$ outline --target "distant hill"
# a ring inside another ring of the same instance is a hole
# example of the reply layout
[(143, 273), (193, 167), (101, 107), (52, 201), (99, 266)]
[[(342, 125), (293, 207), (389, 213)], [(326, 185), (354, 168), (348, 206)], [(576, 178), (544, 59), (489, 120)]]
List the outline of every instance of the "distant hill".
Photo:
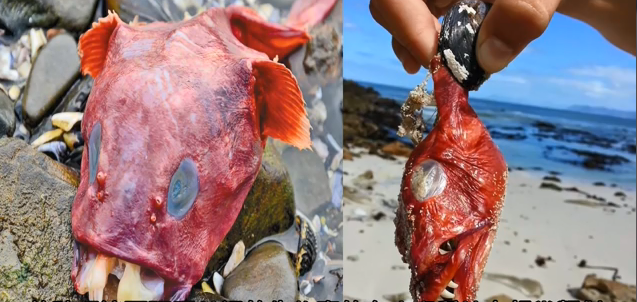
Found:
[(630, 119), (635, 119), (636, 115), (636, 112), (632, 112), (613, 109), (603, 107), (599, 107), (583, 105), (573, 105), (569, 107), (568, 106), (568, 110), (586, 113), (593, 114), (601, 115), (605, 115), (623, 118)]

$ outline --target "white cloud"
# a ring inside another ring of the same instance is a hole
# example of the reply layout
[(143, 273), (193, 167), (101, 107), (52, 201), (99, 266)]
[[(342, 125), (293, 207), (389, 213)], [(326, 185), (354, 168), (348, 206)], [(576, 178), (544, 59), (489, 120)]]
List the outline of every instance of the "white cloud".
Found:
[(629, 85), (634, 86), (636, 82), (636, 78), (635, 77), (636, 73), (635, 69), (617, 67), (615, 66), (588, 66), (590, 67), (576, 68), (567, 70), (570, 74), (577, 76), (583, 76), (599, 78), (609, 81), (612, 85), (616, 87), (620, 87), (625, 85)]
[(575, 91), (579, 91), (585, 95), (591, 97), (595, 98), (612, 97), (621, 97), (626, 96), (626, 91), (615, 89), (608, 88), (606, 84), (599, 80), (587, 80), (571, 79), (551, 77), (547, 79), (547, 81), (554, 84), (572, 89)]
[(514, 83), (521, 84), (525, 84), (528, 82), (526, 78), (518, 76), (507, 75), (503, 74), (492, 74), (491, 79), (498, 81)]
[(353, 29), (357, 28), (356, 24), (349, 22), (344, 22), (343, 27), (347, 29)]

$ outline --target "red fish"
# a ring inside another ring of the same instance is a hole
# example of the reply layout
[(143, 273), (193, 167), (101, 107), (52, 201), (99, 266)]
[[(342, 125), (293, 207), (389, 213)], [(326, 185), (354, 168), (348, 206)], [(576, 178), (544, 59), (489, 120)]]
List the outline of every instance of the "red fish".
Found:
[(265, 22), (252, 10), (240, 7), (209, 10), (192, 19), (178, 23), (124, 24), (114, 12), (102, 19), (80, 38), (79, 45), (83, 74), (90, 74), (96, 80), (83, 117), (82, 134), (86, 142), (81, 167), (81, 181), (72, 209), (72, 232), (76, 240), (72, 276), (75, 288), (81, 295), (88, 292), (90, 300), (101, 300), (109, 272), (119, 277), (117, 300), (183, 300), (202, 276), (209, 260), (233, 224), (256, 177), (267, 137), (275, 138), (301, 149), (311, 148), (310, 127), (297, 81), (287, 68), (272, 58), (284, 57), (308, 41), (310, 36), (303, 30)]
[[(473, 70), (462, 65), (463, 73), (453, 72), (444, 65), (441, 55), (437, 55), (431, 62), (430, 68), (433, 72), (434, 92), (438, 115), (436, 123), (426, 138), (418, 144), (408, 159), (402, 181), (399, 206), (396, 218), (396, 244), (405, 262), (409, 264), (412, 272), (410, 290), (414, 301), (437, 301), (444, 300), (473, 301), (496, 233), (500, 212), (503, 205), (508, 174), (506, 162), (481, 121), (468, 103), (468, 86), (475, 84), (457, 80), (457, 74), (467, 76), (466, 70)], [(456, 60), (451, 52), (441, 51), (448, 61)], [(464, 28), (456, 25), (456, 20), (445, 17), (445, 23)], [(441, 43), (441, 50), (448, 45)], [(450, 10), (458, 11), (457, 7)]]

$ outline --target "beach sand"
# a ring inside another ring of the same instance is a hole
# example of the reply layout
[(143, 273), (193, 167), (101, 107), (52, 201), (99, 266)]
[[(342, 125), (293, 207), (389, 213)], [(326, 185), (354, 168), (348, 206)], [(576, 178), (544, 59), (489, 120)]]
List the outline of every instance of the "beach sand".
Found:
[[(602, 197), (607, 201), (617, 203), (619, 207), (594, 207), (564, 202), (569, 199), (583, 200), (587, 197), (579, 193), (539, 188), (548, 172), (519, 170), (514, 169), (509, 175), (507, 194), (496, 238), (488, 260), (476, 299), (480, 301), (499, 294), (504, 294), (515, 299), (547, 300), (574, 299), (566, 289), (580, 287), (586, 275), (594, 273), (601, 278), (611, 279), (613, 271), (578, 267), (578, 263), (583, 259), (591, 266), (615, 267), (619, 269), (620, 282), (631, 284), (636, 283), (636, 241), (635, 192), (625, 192), (625, 201), (613, 195), (621, 189), (580, 182), (574, 177), (566, 175), (557, 176), (563, 181), (556, 184), (562, 187), (576, 187), (582, 191)], [(352, 153), (362, 154), (344, 162), (344, 170), (348, 173), (344, 177), (344, 248), (345, 260), (344, 295), (345, 299), (389, 301), (388, 295), (408, 293), (410, 274), (407, 264), (402, 262), (398, 251), (394, 244), (394, 211), (406, 158), (397, 156), (397, 160), (384, 159), (375, 155), (368, 155), (366, 149), (351, 149)], [(521, 291), (496, 280), (497, 274), (527, 279), (531, 291)], [(535, 264), (536, 256), (551, 257), (554, 261), (547, 261), (543, 268)], [(363, 180), (358, 176), (369, 170), (373, 172), (373, 180)], [(541, 285), (542, 295), (538, 292), (537, 281)]]

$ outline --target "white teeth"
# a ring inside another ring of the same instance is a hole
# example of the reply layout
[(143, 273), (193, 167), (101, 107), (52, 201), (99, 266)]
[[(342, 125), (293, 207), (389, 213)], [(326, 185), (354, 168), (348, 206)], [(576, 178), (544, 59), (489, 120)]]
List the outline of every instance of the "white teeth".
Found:
[(126, 265), (121, 279), (119, 283), (117, 294), (117, 301), (138, 300), (156, 300), (160, 299), (163, 293), (163, 281), (161, 286), (153, 286), (152, 290), (147, 289), (142, 282), (141, 275), (141, 270), (140, 266), (128, 262), (124, 262)]
[(457, 284), (452, 280), (451, 279), (448, 285), (448, 287), (452, 288), (454, 289), (458, 287), (458, 284)]
[(441, 294), (442, 297), (448, 299), (452, 299), (456, 296), (452, 293), (451, 293), (445, 289), (444, 289)]
[(115, 264), (116, 259), (114, 258), (105, 256), (99, 253), (96, 258), (92, 267), (91, 271), (88, 276), (88, 286), (89, 300), (94, 301), (100, 301), (102, 300), (104, 288), (106, 284), (108, 276), (110, 272), (113, 268)]
[(442, 255), (444, 255), (448, 253), (449, 252), (439, 248), (439, 253)]

